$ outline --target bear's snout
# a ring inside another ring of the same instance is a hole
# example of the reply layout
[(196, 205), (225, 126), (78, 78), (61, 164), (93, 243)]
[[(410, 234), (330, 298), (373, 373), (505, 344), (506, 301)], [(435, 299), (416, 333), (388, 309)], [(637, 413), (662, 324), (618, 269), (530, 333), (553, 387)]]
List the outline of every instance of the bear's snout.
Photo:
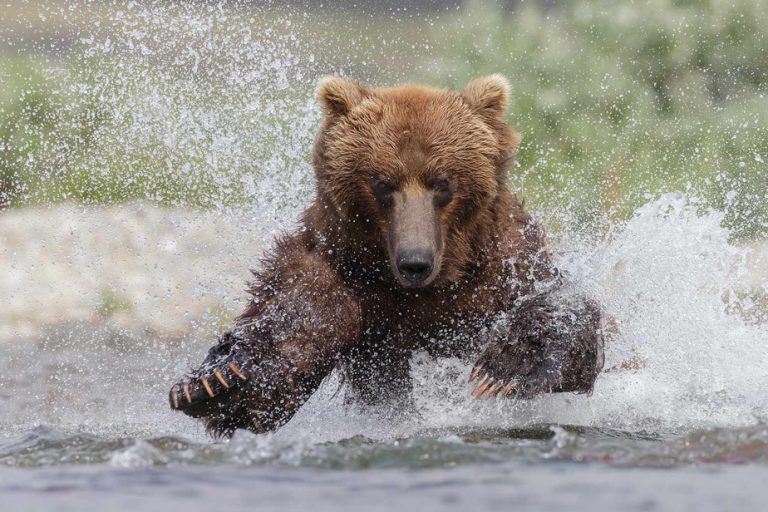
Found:
[(427, 287), (435, 278), (440, 269), (443, 249), (442, 232), (438, 209), (435, 205), (434, 191), (412, 184), (392, 193), (393, 205), (390, 211), (388, 245), (389, 257), (393, 273), (403, 287)]
[(432, 272), (434, 264), (434, 255), (432, 251), (421, 249), (411, 250), (401, 251), (398, 255), (396, 259), (398, 271), (412, 286), (420, 286), (429, 277)]

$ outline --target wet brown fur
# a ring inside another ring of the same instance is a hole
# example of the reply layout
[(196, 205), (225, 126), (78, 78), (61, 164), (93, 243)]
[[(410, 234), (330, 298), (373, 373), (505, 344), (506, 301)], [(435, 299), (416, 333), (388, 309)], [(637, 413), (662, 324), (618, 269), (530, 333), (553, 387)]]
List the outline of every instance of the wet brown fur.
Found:
[[(341, 368), (350, 385), (350, 397), (368, 403), (396, 402), (407, 396), (410, 386), (408, 361), (414, 350), (425, 350), (436, 356), (473, 356), (492, 353), (515, 354), (510, 364), (542, 365), (540, 357), (546, 350), (537, 348), (535, 354), (508, 348), (526, 337), (518, 331), (528, 329), (526, 318), (515, 317), (522, 297), (533, 296), (535, 281), (550, 281), (557, 289), (557, 271), (551, 267), (542, 232), (511, 191), (506, 176), (520, 136), (502, 120), (508, 97), (508, 87), (503, 77), (493, 76), (473, 81), (461, 92), (414, 86), (380, 89), (337, 78), (327, 78), (318, 87), (318, 98), (326, 113), (313, 152), (318, 197), (302, 216), (300, 229), (279, 239), (262, 264), (250, 291), (254, 298), (227, 337), (234, 339), (231, 349), (246, 355), (259, 382), (229, 394), (225, 403), (205, 419), (214, 434), (230, 434), (236, 427), (266, 432), (287, 421), (335, 367)], [(399, 191), (408, 188), (428, 194), (434, 178), (450, 176), (453, 199), (438, 212), (442, 259), (434, 281), (424, 288), (406, 288), (398, 281), (390, 253), (391, 210), (383, 207), (372, 192), (371, 181), (384, 175)], [(585, 299), (581, 306), (591, 320), (580, 327), (583, 346), (560, 351), (571, 353), (558, 371), (579, 377), (566, 387), (567, 377), (534, 385), (525, 396), (545, 391), (589, 391), (602, 364), (598, 309)], [(485, 358), (499, 390), (516, 368), (496, 368)], [(545, 323), (549, 309), (533, 305), (528, 315), (531, 325)], [(509, 314), (515, 327), (498, 334), (491, 327), (501, 314)]]

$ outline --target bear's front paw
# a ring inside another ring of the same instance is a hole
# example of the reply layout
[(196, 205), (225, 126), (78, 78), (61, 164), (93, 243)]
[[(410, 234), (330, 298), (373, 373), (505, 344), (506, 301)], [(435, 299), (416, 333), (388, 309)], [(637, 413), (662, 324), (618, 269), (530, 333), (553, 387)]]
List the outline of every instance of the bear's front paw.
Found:
[(513, 342), (506, 342), (489, 346), (481, 356), (470, 374), (469, 383), (476, 382), (472, 394), (477, 399), (485, 398), (489, 399), (496, 396), (507, 397), (530, 398), (540, 394), (555, 391), (562, 386), (562, 361), (556, 355), (544, 350), (542, 340), (528, 339), (519, 339)]
[(529, 398), (547, 392), (568, 392), (587, 393), (592, 390), (595, 380), (603, 365), (603, 339), (600, 327), (600, 311), (596, 304), (579, 296), (564, 298), (554, 301), (545, 296), (532, 299), (519, 306), (505, 324), (494, 332), (494, 339), (484, 351), (470, 374), (469, 382), (477, 381), (472, 394), (477, 398), (491, 398), (495, 396)]
[(216, 437), (230, 435), (237, 429), (246, 428), (258, 433), (273, 430), (287, 421), (317, 386), (321, 377), (301, 374), (293, 364), (268, 345), (235, 343), (228, 334), (220, 343), (212, 348), (200, 368), (191, 372), (171, 388), (169, 398), (171, 408), (196, 418), (202, 418), (208, 431)]

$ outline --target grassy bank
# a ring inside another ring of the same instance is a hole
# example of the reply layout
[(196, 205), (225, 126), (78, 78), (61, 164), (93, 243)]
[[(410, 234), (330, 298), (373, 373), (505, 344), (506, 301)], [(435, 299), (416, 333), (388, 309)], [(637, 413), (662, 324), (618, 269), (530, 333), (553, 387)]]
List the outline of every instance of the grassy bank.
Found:
[(654, 0), (643, 2), (586, 1), (565, 3), (552, 10), (528, 2), (512, 14), (486, 2), (471, 2), (459, 11), (422, 18), (377, 18), (228, 7), (155, 4), (108, 14), (112, 21), (54, 56), (41, 57), (32, 51), (0, 59), (0, 145), (0, 203), (7, 205), (69, 201), (96, 204), (142, 199), (164, 204), (212, 207), (260, 199), (273, 180), (276, 189), (292, 187), (305, 176), (308, 152), (318, 117), (309, 97), (316, 76), (340, 71), (382, 85), (411, 80), (458, 88), (478, 74), (502, 72), (512, 80), (514, 93), (508, 119), (525, 135), (518, 164), (510, 175), (519, 192), (555, 223), (558, 211), (566, 210), (586, 224), (628, 215), (650, 195), (681, 189), (728, 213), (725, 220), (738, 236), (752, 237), (768, 235), (768, 30), (760, 20), (768, 19), (768, 7), (759, 0), (711, 1)]

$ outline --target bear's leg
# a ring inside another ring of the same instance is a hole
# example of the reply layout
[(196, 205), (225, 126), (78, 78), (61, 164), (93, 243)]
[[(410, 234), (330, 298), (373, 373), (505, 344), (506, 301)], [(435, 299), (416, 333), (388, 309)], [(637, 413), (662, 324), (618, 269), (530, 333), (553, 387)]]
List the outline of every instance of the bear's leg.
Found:
[(472, 394), (477, 398), (497, 396), (528, 398), (547, 392), (591, 392), (596, 378), (603, 366), (603, 340), (600, 309), (594, 302), (581, 296), (569, 296), (559, 292), (554, 292), (527, 299), (505, 318), (500, 320), (491, 332), (491, 338), (472, 371), (469, 382), (476, 381)]
[(274, 430), (288, 421), (356, 342), (360, 334), (361, 316), (356, 298), (322, 256), (294, 237), (279, 242), (274, 253), (264, 261), (264, 266), (251, 289), (253, 300), (232, 331), (224, 335), (210, 351), (202, 366), (171, 388), (169, 400), (172, 408), (203, 419), (212, 435), (231, 435), (236, 429), (243, 428), (259, 433)]

